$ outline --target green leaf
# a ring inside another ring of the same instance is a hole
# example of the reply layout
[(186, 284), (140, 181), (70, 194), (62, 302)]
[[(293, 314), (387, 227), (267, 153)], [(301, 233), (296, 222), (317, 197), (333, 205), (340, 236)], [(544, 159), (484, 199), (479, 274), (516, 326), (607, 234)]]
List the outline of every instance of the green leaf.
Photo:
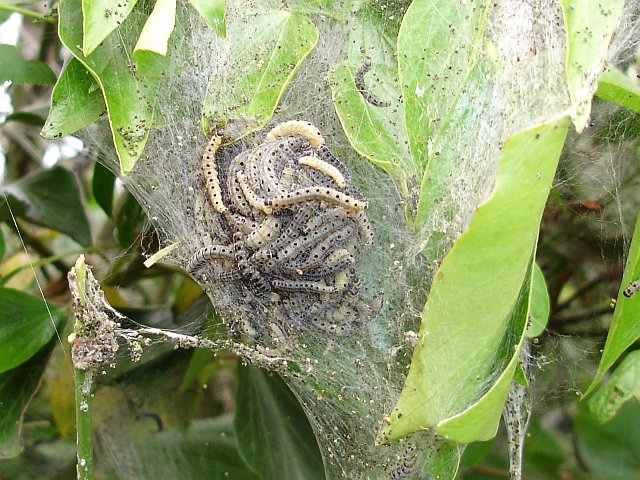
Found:
[[(470, 227), (456, 242), (436, 273), (423, 313), (418, 343), (414, 351), (408, 376), (397, 404), (390, 416), (392, 422), (383, 428), (378, 440), (387, 441), (398, 439), (418, 430), (433, 427), (455, 430), (449, 440), (465, 442), (488, 439), (495, 433), (503, 403), (517, 362), (516, 347), (509, 352), (507, 346), (517, 347), (525, 328), (519, 324), (522, 314), (526, 315), (525, 300), (531, 276), (531, 256), (536, 244), (540, 221), (569, 124), (567, 117), (560, 117), (517, 133), (507, 139), (502, 149), (495, 188), (489, 199), (478, 207)], [(485, 418), (476, 418), (476, 408), (492, 414)], [(496, 370), (496, 362), (510, 358), (504, 367)], [(464, 420), (478, 419), (479, 425), (472, 425)]]
[(600, 480), (637, 480), (640, 469), (640, 402), (625, 402), (613, 419), (601, 425), (582, 401), (574, 422), (576, 437), (576, 444), (580, 458), (585, 464), (591, 473), (593, 478)]
[[(67, 235), (83, 246), (89, 246), (92, 242), (89, 224), (84, 212), (79, 190), (75, 177), (71, 172), (60, 166), (56, 166), (49, 169), (40, 171), (8, 186), (6, 189), (16, 201), (22, 204), (12, 212), (33, 222), (63, 233)], [(4, 207), (4, 202), (0, 200), (0, 205)], [(14, 207), (14, 201), (10, 206)]]
[(176, 19), (176, 0), (158, 0), (151, 14), (147, 19), (133, 51), (133, 58), (135, 62), (137, 74), (155, 82), (160, 81), (169, 64), (167, 56), (169, 38), (174, 30)]
[(0, 230), (0, 262), (1, 264), (4, 258), (6, 244), (5, 243), (4, 235), (1, 229)]
[(114, 189), (116, 177), (112, 172), (100, 163), (96, 162), (94, 169), (92, 180), (92, 187), (93, 195), (97, 202), (105, 213), (111, 218), (113, 214), (113, 205)]
[(496, 350), (491, 365), (491, 369), (496, 372), (502, 372), (497, 379), (490, 373), (485, 373), (485, 378), (493, 384), (479, 399), (475, 399), (467, 409), (449, 418), (443, 420), (437, 424), (438, 432), (455, 441), (462, 443), (469, 443), (473, 441), (485, 441), (495, 436), (508, 392), (515, 375), (519, 360), (519, 354), (525, 330), (530, 299), (531, 269), (525, 276), (520, 293), (508, 320), (506, 330), (501, 343)]
[(199, 14), (216, 33), (221, 36), (226, 36), (225, 5), (225, 0), (189, 0), (189, 1)]
[(566, 72), (568, 88), (572, 104), (572, 116), (577, 132), (581, 133), (588, 121), (591, 109), (591, 99), (598, 86), (597, 80), (603, 68), (611, 38), (618, 24), (624, 0), (610, 0), (606, 2), (585, 2), (578, 0), (561, 0), (565, 27), (567, 34)]
[(47, 64), (39, 61), (23, 59), (18, 49), (14, 45), (0, 44), (0, 65), (2, 65), (2, 69), (0, 69), (0, 83), (8, 80), (14, 83), (33, 84), (42, 84), (49, 85), (56, 82), (56, 78), (55, 74)]
[(84, 211), (79, 189), (74, 174), (62, 167), (56, 166), (25, 178), (15, 184), (17, 193), (25, 198), (27, 205), (26, 218), (30, 220), (66, 234), (83, 246), (88, 246), (92, 244), (90, 228)]
[(147, 20), (139, 37), (133, 52), (134, 59), (138, 62), (137, 53), (141, 51), (147, 51), (166, 56), (168, 48), (168, 42), (175, 25), (176, 7), (176, 0), (157, 0), (153, 10)]
[[(59, 14), (59, 35), (63, 43), (72, 53), (92, 74), (101, 88), (107, 107), (115, 145), (123, 174), (127, 174), (132, 170), (146, 143), (154, 117), (157, 82), (148, 78), (143, 78), (135, 74), (129, 55), (135, 38), (123, 34), (132, 28), (122, 28), (106, 37), (90, 56), (85, 56), (78, 47), (82, 42), (80, 0), (61, 0), (58, 8)], [(137, 24), (143, 22), (143, 13), (136, 10), (133, 14), (128, 14), (126, 21)]]
[(22, 424), (22, 418), (27, 407), (38, 387), (46, 366), (51, 351), (56, 343), (52, 341), (48, 346), (35, 355), (27, 362), (16, 368), (0, 374), (0, 404), (2, 408), (2, 415), (0, 415), (0, 459), (15, 457), (20, 453), (20, 436)]
[(196, 379), (203, 378), (210, 378), (212, 373), (219, 368), (220, 362), (218, 362), (215, 353), (210, 350), (202, 348), (196, 348), (193, 352), (190, 359), (189, 364), (180, 387), (180, 391), (185, 391), (194, 383)]
[(539, 336), (545, 329), (549, 318), (550, 310), (550, 303), (548, 291), (545, 279), (540, 267), (536, 263), (534, 267), (532, 284), (531, 301), (529, 316), (530, 323), (527, 328), (526, 335), (529, 339)]
[[(394, 47), (373, 24), (357, 19), (351, 22), (350, 35), (350, 59), (339, 65), (330, 76), (333, 102), (340, 121), (352, 147), (361, 155), (384, 170), (396, 180), (404, 196), (408, 195), (408, 178), (415, 177), (417, 172), (407, 146), (407, 137), (404, 125), (402, 104), (400, 98), (400, 92), (394, 86), (397, 82), (397, 70), (395, 66)], [(367, 102), (357, 88), (354, 79), (356, 73), (364, 61), (361, 51), (367, 51), (368, 58), (372, 60), (372, 67), (365, 77), (365, 84), (375, 96), (390, 103), (389, 107), (377, 107)], [(370, 45), (380, 45), (379, 49), (371, 50)]]
[(403, 19), (398, 36), (398, 55), (399, 75), (404, 103), (405, 122), (410, 150), (415, 162), (425, 169), (433, 157), (428, 148), (428, 142), (434, 139), (442, 129), (466, 82), (467, 75), (472, 69), (475, 55), (482, 42), (484, 27), (488, 13), (486, 0), (472, 0), (468, 2), (451, 2), (447, 0), (415, 0), (408, 9)]
[(255, 367), (239, 367), (236, 412), (243, 412), (234, 419), (240, 453), (256, 472), (260, 472), (264, 480), (309, 479), (325, 479), (321, 455), (312, 430), (302, 408), (295, 397), (280, 378)]
[[(434, 138), (431, 152), (421, 181), (416, 218), (416, 223), (419, 230), (431, 218), (444, 218), (451, 221), (456, 215), (455, 207), (451, 205), (451, 191), (450, 178), (456, 173), (462, 158), (470, 155), (477, 139), (468, 132), (479, 132), (482, 127), (481, 123), (489, 111), (487, 105), (490, 101), (490, 91), (487, 87), (487, 66), (479, 62), (467, 75), (464, 82), (454, 101), (447, 119), (441, 123), (439, 132)], [(441, 241), (437, 232), (428, 245), (428, 249), (424, 253), (427, 258), (440, 258)]]
[(137, 200), (127, 191), (124, 195), (123, 201), (119, 205), (116, 211), (114, 220), (117, 228), (117, 236), (120, 246), (125, 249), (130, 248), (135, 242), (140, 232), (141, 223), (144, 218), (144, 214)]
[(44, 124), (44, 118), (38, 114), (33, 112), (22, 111), (18, 111), (5, 116), (3, 124), (5, 124), (11, 121), (16, 121), (21, 122), (28, 125), (42, 127)]
[(597, 145), (607, 145), (618, 144), (625, 141), (630, 140), (634, 141), (640, 137), (640, 114), (633, 111), (622, 108), (612, 114), (604, 125), (600, 125), (593, 137), (594, 141)]
[(230, 417), (226, 416), (213, 419), (195, 419), (186, 435), (174, 430), (170, 430), (146, 436), (144, 442), (140, 442), (136, 448), (141, 464), (141, 478), (172, 478), (184, 480), (219, 479), (256, 480), (264, 478), (251, 471), (238, 452)]
[(316, 15), (327, 17), (340, 22), (345, 22), (363, 2), (360, 0), (348, 0), (337, 2), (334, 0), (287, 0), (287, 9), (292, 12), (304, 14), (309, 16)]
[(598, 88), (595, 94), (600, 98), (611, 102), (640, 113), (640, 87), (637, 82), (613, 66), (609, 65), (600, 76), (598, 83)]
[(317, 43), (319, 34), (315, 26), (299, 14), (292, 14), (284, 10), (242, 17), (242, 20), (229, 25), (228, 34), (231, 50), (228, 57), (230, 64), (222, 78), (217, 78), (209, 85), (203, 108), (203, 128), (206, 134), (223, 126), (227, 127), (236, 125), (240, 128), (239, 137), (260, 129), (268, 123), (282, 94), (298, 68)]
[(523, 366), (521, 362), (518, 362), (514, 373), (514, 377), (513, 380), (519, 384), (525, 387), (529, 387), (529, 381)]
[(567, 456), (562, 447), (562, 443), (559, 438), (562, 434), (556, 429), (549, 431), (545, 430), (540, 424), (537, 417), (534, 416), (527, 430), (524, 453), (525, 460), (524, 471), (529, 473), (532, 478), (562, 478), (560, 473), (562, 465), (566, 464), (566, 460)]
[(14, 368), (25, 362), (38, 352), (41, 348), (49, 342), (55, 333), (57, 325), (61, 323), (62, 318), (59, 310), (46, 304), (42, 300), (20, 291), (7, 288), (0, 288), (0, 312), (2, 312), (2, 319), (0, 323), (0, 373)]
[(465, 447), (461, 460), (462, 465), (465, 467), (470, 467), (481, 461), (490, 454), (493, 449), (495, 441), (494, 439), (482, 442), (474, 442)]
[(439, 444), (435, 451), (430, 464), (423, 466), (423, 469), (429, 472), (432, 478), (444, 480), (453, 480), (457, 478), (459, 468), (463, 450), (463, 446), (454, 442), (445, 441)]
[(14, 228), (14, 217), (25, 217), (25, 213), (27, 209), (27, 204), (22, 200), (16, 197), (11, 191), (11, 185), (5, 187), (4, 195), (0, 199), (0, 222), (4, 222), (12, 228)]
[(640, 212), (639, 212), (623, 275), (611, 324), (597, 371), (591, 384), (583, 396), (587, 396), (601, 380), (606, 372), (622, 354), (629, 347), (640, 338), (640, 300), (640, 294), (636, 293), (628, 298), (622, 294), (630, 283), (640, 278)]
[[(351, 66), (347, 63), (343, 63), (336, 68), (331, 77), (333, 98), (334, 104), (343, 128), (348, 137), (350, 143), (357, 152), (384, 170), (400, 184), (405, 195), (408, 193), (407, 176), (414, 170), (405, 140), (406, 138), (402, 125), (402, 118), (399, 123), (395, 117), (402, 113), (401, 108), (391, 110), (375, 107), (366, 102), (355, 86), (354, 76), (358, 67)], [(391, 68), (379, 67), (379, 71), (386, 72), (379, 74), (378, 79), (387, 79), (392, 78)]]
[(44, 127), (41, 132), (42, 137), (52, 139), (73, 133), (97, 120), (107, 109), (99, 85), (83, 65), (73, 57), (64, 68), (53, 90), (51, 100), (51, 107)]
[(495, 67), (488, 58), (480, 55), (489, 9), (489, 0), (475, 0), (468, 2), (449, 2), (445, 0), (419, 0), (413, 2), (404, 16), (398, 36), (398, 54), (399, 76), (404, 102), (404, 117), (411, 153), (418, 175), (419, 195), (415, 217), (415, 229), (420, 232), (426, 224), (436, 222), (435, 232), (430, 234), (423, 253), (428, 258), (441, 258), (450, 246), (446, 233), (442, 230), (447, 222), (453, 223), (458, 213), (455, 202), (451, 201), (451, 179), (459, 176), (458, 169), (477, 148), (478, 137), (468, 133), (481, 131), (481, 122), (490, 110), (492, 90), (491, 80)]
[(588, 402), (588, 406), (599, 422), (605, 422), (615, 415), (624, 403), (633, 399), (640, 401), (640, 349), (629, 353), (613, 372), (611, 376), (606, 383), (597, 389)]
[[(82, 34), (82, 52), (87, 56), (91, 55), (96, 48), (105, 40), (110, 33), (121, 25), (128, 17), (137, 3), (137, 0), (82, 0), (81, 8), (83, 12), (77, 11), (83, 20), (81, 26), (82, 30), (78, 33)], [(78, 10), (81, 6), (76, 2)]]

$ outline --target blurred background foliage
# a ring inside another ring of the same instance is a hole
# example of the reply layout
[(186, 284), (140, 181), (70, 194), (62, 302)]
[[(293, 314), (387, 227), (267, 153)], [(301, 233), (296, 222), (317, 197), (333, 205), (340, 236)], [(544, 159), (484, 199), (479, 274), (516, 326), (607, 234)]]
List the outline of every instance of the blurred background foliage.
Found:
[[(39, 136), (48, 113), (52, 86), (66, 59), (49, 6), (38, 4), (1, 7), (0, 80), (8, 80), (0, 93), (3, 196), (0, 200), (0, 317), (0, 479), (66, 479), (75, 477), (74, 394), (67, 338), (72, 324), (66, 275), (78, 254), (84, 251), (111, 304), (139, 324), (173, 329), (193, 323), (204, 315), (216, 319), (203, 292), (184, 272), (159, 264), (148, 269), (143, 266), (144, 253), (158, 250), (158, 239), (146, 227), (142, 210), (132, 195), (71, 136), (53, 143)], [(550, 318), (546, 331), (534, 341), (533, 415), (525, 450), (524, 479), (637, 479), (640, 468), (640, 407), (637, 401), (626, 402), (603, 424), (580, 398), (593, 377), (605, 341), (640, 200), (640, 118), (638, 114), (599, 100), (594, 103), (592, 120), (585, 134), (568, 139), (543, 220), (537, 261), (548, 285)], [(205, 350), (181, 351), (157, 343), (137, 365), (120, 358), (117, 367), (101, 378), (95, 397), (96, 470), (99, 478), (323, 478), (321, 458), (309, 425), (296, 399), (278, 377), (241, 364), (232, 354), (215, 355)], [(501, 430), (494, 440), (466, 447), (460, 477), (471, 480), (508, 478), (506, 436)], [(629, 375), (637, 399), (640, 380), (632, 366)], [(10, 14), (25, 7), (34, 15)], [(44, 294), (50, 309), (39, 300)]]

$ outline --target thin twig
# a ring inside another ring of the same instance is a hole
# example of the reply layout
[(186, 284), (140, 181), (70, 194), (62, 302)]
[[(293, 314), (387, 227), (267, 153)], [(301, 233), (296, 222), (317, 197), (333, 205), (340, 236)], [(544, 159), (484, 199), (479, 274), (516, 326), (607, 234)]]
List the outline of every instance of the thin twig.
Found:
[(11, 140), (39, 166), (43, 155), (40, 150), (33, 145), (28, 137), (23, 132), (20, 127), (10, 123), (3, 125), (3, 133)]
[[(38, 268), (50, 264), (54, 264), (58, 261), (64, 258), (77, 255), (81, 253), (92, 253), (97, 252), (99, 253), (108, 248), (112, 248), (109, 246), (97, 246), (95, 247), (85, 247), (81, 249), (73, 250), (43, 258), (30, 264), (21, 265), (0, 278), (0, 286), (4, 285), (15, 275), (30, 268)], [(56, 265), (61, 272), (61, 265)], [(23, 235), (24, 238), (24, 231), (22, 231)]]
[(24, 224), (21, 220), (17, 222), (20, 229), (21, 236), (25, 244), (31, 247), (42, 258), (46, 258), (53, 259), (49, 263), (55, 267), (59, 271), (63, 273), (68, 272), (69, 268), (62, 260), (57, 258), (53, 251), (48, 248), (40, 239), (30, 233), (29, 229)]
[(52, 24), (56, 24), (57, 20), (50, 16), (41, 14), (37, 12), (30, 10), (11, 5), (0, 5), (0, 11), (7, 11), (20, 14), (26, 17), (32, 18), (39, 21)]
[(597, 286), (601, 282), (612, 278), (612, 273), (604, 272), (586, 283), (569, 297), (568, 299), (557, 305), (557, 306), (554, 310), (555, 314), (569, 307), (574, 300), (582, 296), (590, 290)]
[(552, 317), (552, 323), (558, 327), (565, 327), (572, 324), (578, 323), (584, 320), (612, 313), (611, 307), (604, 307), (599, 309), (581, 313), (574, 315), (570, 315), (563, 317)]
[(244, 344), (230, 339), (224, 339), (216, 341), (201, 337), (183, 334), (167, 330), (151, 327), (144, 326), (134, 330), (119, 328), (118, 335), (122, 337), (135, 339), (147, 335), (158, 336), (172, 343), (178, 348), (204, 348), (216, 352), (223, 350), (229, 351), (237, 355), (242, 358), (248, 359), (264, 368), (271, 370), (286, 370), (288, 366), (286, 357), (274, 356), (267, 356)]

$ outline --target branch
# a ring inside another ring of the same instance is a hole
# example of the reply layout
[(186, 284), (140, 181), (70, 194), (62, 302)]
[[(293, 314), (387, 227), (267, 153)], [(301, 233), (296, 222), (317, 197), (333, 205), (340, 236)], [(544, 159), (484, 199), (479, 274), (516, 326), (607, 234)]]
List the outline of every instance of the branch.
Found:
[(76, 319), (72, 336), (73, 344), (72, 355), (74, 367), (75, 401), (77, 440), (77, 480), (93, 480), (93, 446), (92, 417), (92, 394), (94, 370), (90, 364), (85, 364), (78, 361), (78, 352), (81, 348), (87, 334), (88, 326), (86, 321), (88, 308), (87, 287), (87, 269), (82, 254), (77, 260), (75, 266), (68, 274), (69, 284), (73, 300), (74, 312)]
[(30, 10), (11, 5), (0, 5), (0, 11), (7, 11), (20, 14), (27, 17), (43, 22), (51, 24), (56, 24), (58, 20), (48, 15), (44, 15), (40, 13)]
[[(481, 464), (475, 464), (471, 469), (477, 472), (494, 476), (500, 478), (509, 479), (510, 475), (509, 471), (495, 467), (487, 465)], [(521, 480), (536, 480), (534, 477), (523, 475)]]
[(580, 322), (584, 320), (612, 313), (611, 307), (604, 307), (602, 308), (574, 315), (568, 315), (564, 317), (551, 317), (551, 323), (557, 327), (557, 329)]
[(558, 304), (554, 311), (554, 315), (555, 314), (569, 307), (574, 300), (581, 297), (590, 290), (597, 286), (601, 282), (613, 278), (612, 273), (604, 272), (586, 283), (580, 288), (570, 296), (570, 297), (560, 304)]

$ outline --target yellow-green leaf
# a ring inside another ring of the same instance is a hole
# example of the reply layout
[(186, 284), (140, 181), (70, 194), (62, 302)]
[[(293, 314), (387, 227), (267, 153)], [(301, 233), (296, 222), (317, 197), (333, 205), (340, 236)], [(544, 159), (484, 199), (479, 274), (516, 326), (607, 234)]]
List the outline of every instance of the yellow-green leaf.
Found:
[(55, 83), (56, 77), (54, 73), (48, 65), (40, 61), (23, 59), (19, 51), (14, 45), (0, 44), (0, 83), (8, 80), (14, 83), (35, 84), (40, 84), (49, 85)]
[(545, 279), (540, 267), (536, 263), (534, 267), (532, 283), (531, 300), (531, 305), (529, 315), (529, 324), (526, 333), (526, 337), (533, 338), (539, 336), (545, 329), (549, 318), (550, 310), (550, 301), (547, 287)]
[(609, 44), (614, 31), (618, 24), (624, 0), (591, 1), (571, 0), (561, 0), (567, 38), (566, 59), (566, 66), (567, 83), (572, 104), (572, 116), (577, 132), (581, 133), (588, 121), (591, 109), (591, 99), (598, 86), (598, 77), (603, 70)]
[(188, 0), (209, 26), (215, 30), (220, 36), (226, 36), (225, 5), (225, 0)]
[[(397, 69), (394, 56), (388, 53), (394, 53), (394, 46), (373, 23), (357, 19), (351, 21), (350, 36), (350, 58), (336, 67), (330, 78), (334, 105), (343, 128), (353, 148), (360, 154), (384, 170), (395, 179), (403, 195), (408, 196), (408, 178), (415, 178), (419, 169), (414, 164), (409, 151), (400, 91), (397, 87)], [(358, 90), (355, 81), (356, 72), (361, 68), (365, 59), (361, 53), (365, 48), (371, 64), (370, 70), (363, 78), (367, 89), (378, 98), (389, 104), (385, 106), (376, 106), (368, 102)]]
[(600, 76), (598, 83), (598, 88), (596, 92), (596, 96), (634, 111), (640, 113), (640, 86), (637, 80), (635, 81), (616, 68), (610, 65)]
[(467, 75), (473, 68), (475, 55), (482, 41), (487, 14), (487, 0), (471, 0), (467, 2), (452, 1), (414, 0), (405, 15), (398, 35), (398, 59), (400, 83), (404, 100), (404, 111), (410, 151), (416, 162), (425, 168), (432, 156), (428, 146), (443, 128), (467, 80)]
[(640, 278), (640, 213), (637, 219), (634, 233), (617, 299), (612, 321), (597, 372), (591, 384), (585, 393), (585, 397), (596, 387), (606, 372), (629, 347), (640, 338), (640, 293), (636, 293), (629, 297), (624, 296), (623, 292), (631, 283)]
[[(59, 35), (63, 43), (72, 53), (92, 74), (102, 91), (106, 104), (114, 142), (123, 174), (129, 173), (144, 149), (153, 120), (155, 107), (156, 84), (154, 80), (136, 75), (135, 66), (131, 61), (130, 54), (135, 38), (123, 34), (124, 28), (110, 34), (87, 56), (78, 48), (82, 41), (80, 0), (61, 0), (58, 8), (59, 14)], [(128, 14), (125, 22), (142, 23), (142, 11)]]
[(135, 6), (138, 0), (82, 0), (82, 51), (84, 55), (90, 56), (93, 52), (107, 36), (122, 24), (127, 18)]
[(624, 359), (616, 368), (605, 384), (598, 388), (588, 401), (588, 404), (591, 411), (600, 422), (605, 422), (612, 418), (624, 403), (634, 399), (640, 402), (640, 349), (629, 353)]
[(58, 138), (73, 133), (97, 120), (107, 109), (99, 86), (89, 71), (76, 59), (72, 58), (64, 68), (52, 92), (51, 107), (46, 121), (41, 133), (43, 137), (51, 139)]
[(286, 87), (302, 62), (318, 42), (318, 31), (315, 26), (299, 14), (292, 14), (283, 10), (243, 17), (240, 21), (229, 25), (227, 38), (232, 48), (228, 57), (230, 64), (223, 76), (214, 80), (210, 85), (204, 102), (203, 113), (203, 128), (206, 134), (223, 126), (240, 128), (236, 135), (240, 137), (264, 127), (272, 116), (278, 102)]
[(176, 4), (176, 0), (157, 0), (154, 8), (147, 20), (139, 37), (136, 45), (134, 49), (134, 59), (139, 51), (148, 51), (165, 56), (167, 53), (169, 38), (175, 26)]
[[(423, 312), (419, 338), (405, 385), (398, 401), (390, 416), (390, 424), (384, 427), (379, 438), (382, 442), (398, 439), (416, 431), (434, 427), (448, 431), (450, 440), (465, 442), (489, 438), (495, 431), (517, 360), (517, 350), (524, 332), (522, 321), (523, 298), (528, 297), (528, 284), (531, 280), (531, 259), (537, 240), (539, 224), (569, 124), (567, 117), (560, 117), (517, 133), (507, 139), (502, 150), (495, 188), (489, 199), (478, 207), (469, 229), (457, 240), (436, 274)], [(464, 415), (464, 412), (486, 412), (485, 418), (475, 413)], [(473, 424), (481, 418), (482, 425)]]

